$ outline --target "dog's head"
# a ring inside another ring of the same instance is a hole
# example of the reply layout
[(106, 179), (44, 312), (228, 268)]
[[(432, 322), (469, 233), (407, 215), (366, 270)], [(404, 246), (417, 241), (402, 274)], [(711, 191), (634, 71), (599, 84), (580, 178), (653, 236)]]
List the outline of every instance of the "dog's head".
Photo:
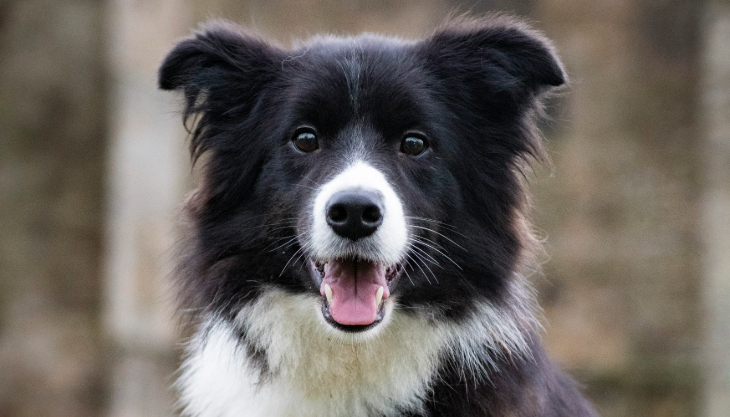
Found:
[(520, 180), (520, 168), (525, 159), (541, 155), (541, 145), (532, 121), (542, 93), (565, 82), (564, 72), (550, 45), (542, 37), (508, 18), (478, 20), (454, 20), (420, 43), (370, 35), (349, 38), (317, 37), (289, 51), (281, 48), (230, 24), (212, 23), (194, 37), (178, 44), (165, 60), (158, 75), (161, 89), (181, 89), (186, 96), (185, 117), (198, 116), (193, 124), (191, 150), (195, 159), (206, 153), (203, 183), (188, 205), (196, 229), (184, 280), (186, 299), (206, 312), (230, 316), (269, 287), (315, 296), (324, 321), (345, 332), (365, 331), (378, 326), (394, 307), (405, 309), (429, 307), (436, 317), (455, 317), (478, 299), (500, 300), (519, 263), (529, 231), (522, 220), (526, 195)]

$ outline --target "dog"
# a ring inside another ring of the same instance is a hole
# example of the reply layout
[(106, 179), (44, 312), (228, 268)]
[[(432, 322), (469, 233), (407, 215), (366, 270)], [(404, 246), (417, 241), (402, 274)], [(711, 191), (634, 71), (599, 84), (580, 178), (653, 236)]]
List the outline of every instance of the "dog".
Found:
[(185, 211), (190, 229), (183, 242), (177, 280), (182, 311), (193, 329), (178, 382), (183, 415), (198, 417), (323, 416), (373, 417), (410, 416), (543, 416), (597, 416), (572, 379), (550, 362), (540, 344), (535, 299), (526, 278), (536, 267), (537, 243), (528, 220), (529, 197), (524, 178), (532, 163), (545, 159), (545, 151), (534, 121), (543, 114), (541, 103), (550, 92), (566, 83), (566, 73), (550, 42), (514, 17), (452, 18), (423, 40), (412, 41), (370, 34), (353, 37), (318, 36), (287, 49), (231, 23), (215, 21), (180, 43), (165, 57), (157, 75), (160, 89), (183, 91), (192, 160), (205, 159), (200, 187), (186, 201)]

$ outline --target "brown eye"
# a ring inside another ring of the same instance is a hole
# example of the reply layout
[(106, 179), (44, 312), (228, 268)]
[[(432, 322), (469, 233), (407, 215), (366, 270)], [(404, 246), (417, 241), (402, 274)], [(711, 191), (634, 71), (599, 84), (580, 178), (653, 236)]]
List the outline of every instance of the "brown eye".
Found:
[(303, 152), (312, 152), (318, 149), (318, 142), (317, 137), (315, 133), (312, 129), (306, 128), (297, 131), (293, 137), (292, 141), (296, 148)]
[(428, 147), (428, 145), (425, 139), (415, 136), (407, 136), (402, 140), (401, 147), (401, 152), (408, 155), (415, 156), (422, 154)]

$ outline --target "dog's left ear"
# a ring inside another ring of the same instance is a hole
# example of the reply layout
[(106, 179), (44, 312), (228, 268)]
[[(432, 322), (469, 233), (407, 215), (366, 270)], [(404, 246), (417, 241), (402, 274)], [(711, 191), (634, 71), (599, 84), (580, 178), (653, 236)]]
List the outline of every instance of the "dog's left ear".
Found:
[(526, 98), (536, 96), (545, 91), (564, 84), (568, 79), (553, 46), (547, 39), (518, 20), (507, 17), (500, 16), (481, 19), (455, 18), (422, 43), (429, 68), (442, 79), (455, 81), (463, 86), (471, 81), (478, 82), (484, 91), (502, 95), (506, 93), (518, 102)]

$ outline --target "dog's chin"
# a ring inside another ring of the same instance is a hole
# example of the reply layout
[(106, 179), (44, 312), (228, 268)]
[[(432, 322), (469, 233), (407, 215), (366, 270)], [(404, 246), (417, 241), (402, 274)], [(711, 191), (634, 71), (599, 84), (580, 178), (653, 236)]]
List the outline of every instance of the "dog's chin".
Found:
[[(399, 263), (387, 265), (365, 260), (355, 259), (336, 259), (324, 261), (309, 260), (309, 268), (313, 280), (320, 290), (322, 319), (330, 326), (338, 331), (350, 334), (364, 334), (382, 326), (390, 309), (385, 304), (393, 302), (387, 300), (394, 289), (404, 269), (403, 265)], [(355, 287), (350, 289), (359, 300), (343, 304), (355, 304), (355, 306), (342, 306), (342, 302), (336, 298), (338, 292), (348, 285), (341, 283), (348, 279), (342, 279), (342, 275), (348, 275), (346, 271), (351, 270), (340, 266), (347, 265), (356, 272), (359, 264), (364, 276), (361, 280), (370, 280), (365, 284), (357, 283), (358, 272), (352, 273), (355, 284), (349, 284)], [(374, 296), (366, 297), (356, 295), (358, 290), (368, 289), (377, 288)], [(365, 309), (354, 314), (348, 314), (348, 308), (357, 310), (359, 304), (369, 304)], [(326, 288), (329, 281), (335, 289)], [(333, 278), (338, 272), (340, 276)], [(339, 282), (336, 286), (333, 282)], [(332, 305), (339, 302), (339, 305)]]

